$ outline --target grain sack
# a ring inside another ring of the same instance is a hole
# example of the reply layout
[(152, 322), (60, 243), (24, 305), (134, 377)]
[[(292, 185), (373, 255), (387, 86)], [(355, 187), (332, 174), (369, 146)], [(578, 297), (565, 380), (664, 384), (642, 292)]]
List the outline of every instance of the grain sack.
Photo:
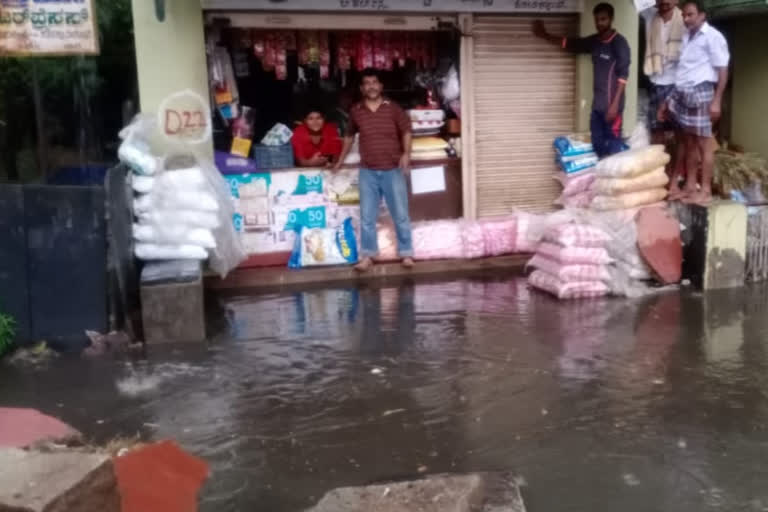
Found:
[(657, 188), (664, 187), (669, 183), (669, 178), (664, 167), (660, 167), (652, 171), (628, 178), (602, 178), (598, 179), (594, 182), (593, 189), (597, 195), (615, 195)]
[(528, 262), (528, 266), (541, 270), (565, 282), (576, 282), (595, 281), (608, 282), (611, 280), (611, 276), (606, 266), (602, 265), (574, 264), (564, 265), (554, 260), (539, 254), (537, 254)]
[(597, 164), (596, 169), (598, 179), (603, 178), (626, 178), (636, 176), (655, 169), (666, 166), (670, 161), (670, 156), (665, 151), (664, 145), (653, 145), (643, 148), (633, 149), (616, 154), (602, 160)]
[(568, 282), (562, 280), (541, 270), (536, 270), (529, 276), (528, 281), (532, 287), (548, 292), (560, 299), (591, 298), (604, 296), (608, 294), (610, 290), (607, 285), (600, 281)]
[(653, 204), (663, 200), (667, 197), (668, 191), (664, 188), (656, 188), (612, 196), (604, 195), (597, 195), (592, 202), (591, 207), (596, 210), (617, 210), (626, 209)]
[(587, 264), (600, 265), (612, 263), (614, 261), (604, 248), (574, 247), (565, 247), (549, 242), (542, 242), (537, 249), (537, 254), (550, 258), (562, 264)]

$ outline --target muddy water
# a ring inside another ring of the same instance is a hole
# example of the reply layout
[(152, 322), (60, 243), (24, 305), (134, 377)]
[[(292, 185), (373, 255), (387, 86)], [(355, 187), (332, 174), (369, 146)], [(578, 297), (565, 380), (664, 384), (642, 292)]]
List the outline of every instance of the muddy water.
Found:
[(605, 300), (563, 304), (527, 290), (523, 280), (410, 284), (360, 289), (335, 289), (223, 299), (225, 325), (208, 350), (180, 350), (153, 354), (144, 362), (59, 360), (41, 368), (1, 367), (0, 402), (38, 408), (63, 418), (97, 441), (136, 433), (147, 439), (172, 437), (210, 462), (214, 473), (203, 495), (203, 511), (299, 511), (332, 487), (411, 477), (424, 473), (512, 469), (528, 482), (524, 494), (529, 511), (768, 511), (768, 303), (768, 288), (709, 295), (671, 292), (639, 300)]

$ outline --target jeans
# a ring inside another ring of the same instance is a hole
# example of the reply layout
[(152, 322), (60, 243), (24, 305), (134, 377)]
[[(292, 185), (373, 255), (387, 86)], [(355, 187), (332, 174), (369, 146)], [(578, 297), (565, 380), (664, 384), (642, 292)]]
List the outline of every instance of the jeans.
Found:
[(612, 124), (605, 120), (605, 113), (593, 110), (591, 114), (590, 126), (592, 143), (595, 151), (600, 159), (618, 153), (627, 149), (622, 138), (622, 118), (621, 113)]
[(402, 171), (398, 169), (381, 171), (377, 170), (361, 169), (359, 175), (361, 222), (361, 252), (363, 257), (373, 257), (378, 254), (377, 225), (381, 200), (383, 196), (395, 227), (398, 243), (398, 255), (403, 258), (413, 256), (413, 251), (406, 179)]

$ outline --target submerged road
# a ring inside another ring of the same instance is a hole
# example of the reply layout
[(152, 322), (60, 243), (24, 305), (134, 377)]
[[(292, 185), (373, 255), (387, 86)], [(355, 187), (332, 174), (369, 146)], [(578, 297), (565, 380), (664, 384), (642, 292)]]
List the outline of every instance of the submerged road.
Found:
[(174, 438), (212, 465), (213, 475), (203, 494), (202, 511), (294, 512), (311, 505), (331, 488), (432, 473), (513, 470), (528, 483), (523, 492), (529, 512), (768, 511), (768, 287), (752, 288), (723, 293), (668, 292), (636, 300), (612, 299), (562, 303), (528, 289), (522, 278), (499, 281), (457, 281), (221, 298), (222, 313), (213, 316), (221, 327), (208, 348), (180, 348), (151, 353), (147, 359), (58, 359), (45, 364), (0, 364), (0, 405), (36, 407), (69, 423), (97, 442), (137, 434), (146, 439)]

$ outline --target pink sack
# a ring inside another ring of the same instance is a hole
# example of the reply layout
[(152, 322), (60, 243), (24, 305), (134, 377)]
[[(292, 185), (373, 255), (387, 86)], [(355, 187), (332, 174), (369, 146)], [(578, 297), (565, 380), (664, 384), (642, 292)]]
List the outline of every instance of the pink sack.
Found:
[(590, 298), (608, 295), (610, 290), (607, 285), (599, 281), (567, 282), (560, 279), (541, 270), (536, 270), (528, 277), (528, 283), (533, 287), (551, 293), (559, 299)]
[(482, 258), (487, 256), (484, 234), (483, 226), (481, 222), (473, 221), (468, 221), (464, 223), (462, 233), (463, 257), (469, 259), (473, 259)]
[(517, 220), (515, 216), (509, 216), (505, 218), (481, 221), (486, 252), (487, 256), (499, 256), (509, 254), (516, 252), (517, 234)]
[(597, 248), (604, 247), (606, 243), (611, 240), (610, 236), (601, 229), (587, 224), (564, 224), (553, 227), (544, 233), (543, 240), (557, 244), (566, 247), (593, 247)]
[(414, 253), (414, 258), (418, 260), (457, 259), (463, 259), (464, 255), (462, 232), (462, 220), (444, 220), (413, 223), (412, 234)]
[(594, 168), (590, 168), (590, 169), (571, 174), (567, 174), (563, 172), (558, 172), (554, 177), (563, 187), (562, 197), (569, 197), (589, 190), (596, 179), (596, 174)]
[(594, 198), (594, 193), (591, 191), (584, 191), (568, 196), (562, 195), (555, 200), (553, 204), (568, 208), (588, 208), (591, 204)]
[(542, 242), (537, 249), (537, 254), (550, 258), (562, 264), (583, 264), (602, 265), (612, 263), (613, 260), (604, 248), (572, 247), (565, 247), (549, 242)]
[(578, 282), (593, 281), (610, 282), (611, 277), (605, 265), (589, 265), (585, 264), (563, 265), (556, 261), (541, 255), (537, 254), (529, 261), (528, 265), (536, 269), (541, 270), (563, 281), (570, 282)]

